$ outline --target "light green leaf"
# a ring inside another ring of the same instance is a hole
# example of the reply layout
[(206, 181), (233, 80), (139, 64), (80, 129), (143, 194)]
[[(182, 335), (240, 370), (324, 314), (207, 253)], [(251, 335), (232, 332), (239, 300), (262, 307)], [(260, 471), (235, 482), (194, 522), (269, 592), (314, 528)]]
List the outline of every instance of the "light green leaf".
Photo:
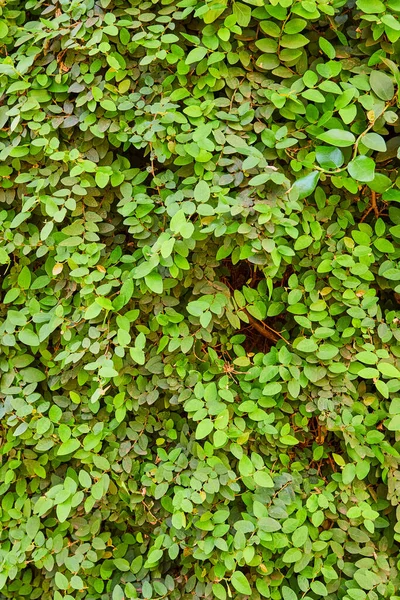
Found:
[(297, 251), (302, 250), (310, 246), (313, 242), (314, 241), (312, 237), (308, 235), (302, 235), (298, 237), (294, 244), (294, 249)]
[(400, 414), (396, 415), (395, 415), (386, 426), (386, 428), (390, 431), (400, 431)]
[(377, 366), (378, 370), (385, 376), (383, 377), (392, 378), (396, 378), (400, 379), (400, 372), (395, 366), (390, 363), (386, 362), (379, 362)]
[(219, 600), (226, 600), (227, 594), (226, 590), (222, 584), (218, 583), (214, 583), (212, 586), (212, 590), (215, 597)]
[(188, 54), (185, 62), (188, 66), (189, 65), (193, 63), (201, 61), (206, 55), (207, 54), (207, 50), (208, 49), (203, 46), (197, 46), (199, 47), (192, 49)]
[(8, 35), (9, 29), (7, 25), (4, 21), (0, 21), (0, 39), (3, 41), (6, 36)]
[(380, 152), (386, 152), (387, 147), (386, 146), (386, 142), (382, 136), (378, 134), (373, 132), (369, 132), (361, 138), (363, 145), (367, 148)]
[(294, 436), (290, 435), (285, 435), (280, 437), (280, 442), (286, 445), (295, 445), (299, 443), (299, 439), (298, 441)]
[(22, 378), (25, 383), (36, 383), (42, 381), (46, 379), (46, 374), (44, 373), (40, 370), (36, 368), (32, 367), (27, 367), (29, 368), (22, 369), (20, 370), (20, 374)]
[(202, 439), (206, 437), (210, 434), (213, 429), (213, 423), (210, 418), (206, 418), (198, 424), (196, 429), (195, 436), (196, 440)]
[(319, 146), (315, 148), (316, 154), (316, 158), (321, 167), (328, 170), (339, 168), (343, 165), (344, 161), (344, 157), (342, 151), (338, 148), (334, 148), (323, 146)]
[(331, 129), (317, 136), (322, 141), (335, 146), (340, 147), (345, 147), (352, 146), (355, 142), (355, 136), (351, 132), (339, 129)]
[(34, 538), (38, 532), (40, 528), (40, 520), (38, 516), (30, 516), (26, 523), (26, 532), (30, 539)]
[(106, 187), (109, 181), (109, 174), (104, 172), (98, 171), (95, 175), (95, 179), (97, 186), (101, 188), (102, 189)]
[(319, 180), (319, 171), (313, 171), (313, 172), (299, 179), (293, 184), (292, 189), (297, 192), (297, 196), (299, 200), (303, 199), (311, 195), (315, 189)]
[(282, 593), (283, 600), (298, 600), (298, 597), (296, 593), (289, 587), (284, 585), (281, 589)]
[(39, 346), (40, 342), (38, 337), (36, 333), (30, 329), (26, 328), (26, 329), (21, 330), (18, 335), (18, 339), (24, 344), (30, 346)]
[(310, 584), (311, 589), (316, 595), (320, 597), (324, 597), (328, 595), (328, 592), (326, 587), (322, 582), (318, 581), (312, 581)]
[(247, 595), (251, 595), (251, 588), (249, 583), (247, 579), (244, 574), (240, 571), (235, 571), (231, 577), (231, 581), (232, 585), (236, 591), (242, 594)]
[(145, 282), (149, 289), (156, 294), (157, 294), (161, 295), (163, 291), (163, 280), (160, 274), (156, 271), (152, 271), (152, 272), (145, 276)]
[(296, 548), (291, 548), (285, 552), (282, 558), (283, 562), (288, 564), (293, 563), (294, 563), (300, 560), (302, 556), (302, 554), (300, 550)]
[(352, 178), (358, 181), (363, 182), (369, 182), (374, 180), (375, 174), (375, 163), (373, 159), (369, 157), (365, 156), (358, 156), (349, 163), (347, 168), (349, 173)]
[(329, 59), (333, 60), (336, 56), (336, 52), (334, 47), (324, 36), (320, 36), (319, 39), (319, 45), (322, 51), (327, 55)]
[(299, 548), (300, 547), (304, 546), (309, 536), (308, 529), (308, 528), (305, 524), (294, 531), (292, 537), (292, 542), (294, 546)]
[(24, 290), (29, 289), (31, 282), (31, 273), (28, 267), (24, 266), (21, 270), (18, 276), (17, 282), (18, 282), (19, 289), (20, 288)]
[(233, 2), (233, 13), (239, 26), (243, 27), (247, 27), (249, 25), (251, 18), (251, 8), (248, 6), (240, 2)]
[(70, 438), (70, 439), (63, 443), (61, 445), (58, 449), (57, 455), (59, 456), (63, 456), (75, 452), (80, 446), (80, 441), (75, 438)]
[(342, 471), (342, 480), (345, 485), (350, 484), (353, 480), (355, 476), (356, 471), (355, 469), (355, 465), (351, 463), (347, 464), (346, 464)]
[(274, 69), (279, 66), (280, 62), (277, 56), (273, 54), (265, 53), (258, 58), (256, 62), (257, 66), (261, 68), (261, 69), (270, 70)]
[(210, 189), (208, 183), (204, 180), (200, 180), (196, 185), (194, 191), (194, 199), (199, 202), (206, 202), (209, 200), (210, 196)]
[(56, 572), (55, 577), (55, 582), (57, 587), (62, 590), (67, 590), (69, 586), (69, 582), (67, 578), (64, 574), (60, 572)]
[(363, 12), (367, 14), (378, 14), (385, 11), (385, 6), (381, 0), (357, 0), (356, 4), (359, 9)]
[(370, 76), (370, 84), (372, 89), (377, 97), (383, 100), (388, 101), (392, 99), (394, 95), (394, 85), (391, 77), (382, 71), (373, 70)]
[(170, 222), (170, 227), (173, 233), (179, 233), (182, 227), (186, 224), (186, 220), (184, 211), (182, 210), (178, 210), (171, 219)]
[(307, 353), (314, 352), (318, 349), (318, 346), (314, 340), (310, 339), (302, 339), (296, 346), (296, 350)]
[(270, 475), (265, 471), (256, 471), (253, 477), (256, 484), (261, 487), (266, 488), (272, 488), (274, 487), (274, 483)]

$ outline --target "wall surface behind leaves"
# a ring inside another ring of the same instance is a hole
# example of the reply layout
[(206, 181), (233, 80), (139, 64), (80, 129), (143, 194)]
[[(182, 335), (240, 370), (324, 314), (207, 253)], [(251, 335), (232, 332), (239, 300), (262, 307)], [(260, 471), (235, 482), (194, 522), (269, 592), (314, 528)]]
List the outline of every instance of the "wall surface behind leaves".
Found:
[(399, 118), (400, 0), (32, 0), (2, 0), (0, 8), (0, 455), (0, 598), (68, 600), (180, 599), (399, 600), (400, 398), (400, 237)]

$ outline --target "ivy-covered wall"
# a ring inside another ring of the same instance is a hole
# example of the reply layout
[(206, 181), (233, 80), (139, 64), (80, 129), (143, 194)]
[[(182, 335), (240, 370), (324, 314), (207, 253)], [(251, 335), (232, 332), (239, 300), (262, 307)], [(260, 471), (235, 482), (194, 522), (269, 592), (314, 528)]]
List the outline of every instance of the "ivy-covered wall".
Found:
[(0, 454), (0, 598), (70, 600), (178, 599), (399, 600), (400, 484), (400, 237), (399, 118), (400, 0), (2, 0), (0, 24)]

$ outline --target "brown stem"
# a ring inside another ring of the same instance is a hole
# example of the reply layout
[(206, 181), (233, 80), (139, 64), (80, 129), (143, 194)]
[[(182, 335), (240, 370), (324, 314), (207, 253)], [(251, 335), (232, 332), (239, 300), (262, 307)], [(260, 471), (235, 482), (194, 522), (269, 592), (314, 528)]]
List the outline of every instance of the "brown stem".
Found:
[(375, 191), (371, 191), (370, 205), (366, 211), (365, 211), (360, 220), (360, 223), (364, 221), (371, 211), (374, 211), (375, 217), (379, 218), (380, 215), (376, 199), (376, 193)]
[(285, 339), (280, 333), (276, 331), (264, 322), (259, 322), (248, 313), (246, 309), (243, 309), (249, 320), (252, 326), (262, 335), (268, 339), (276, 343), (280, 337), (282, 339), (288, 344), (290, 343)]
[(377, 206), (376, 197), (376, 193), (377, 192), (373, 191), (371, 193), (371, 205), (374, 212), (376, 218), (379, 218), (379, 211)]

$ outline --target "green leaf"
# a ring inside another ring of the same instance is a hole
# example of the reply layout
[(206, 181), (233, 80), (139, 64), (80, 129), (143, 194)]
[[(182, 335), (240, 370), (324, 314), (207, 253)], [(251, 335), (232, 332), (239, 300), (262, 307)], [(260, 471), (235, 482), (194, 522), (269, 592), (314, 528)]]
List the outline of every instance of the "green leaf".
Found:
[(301, 235), (295, 242), (294, 246), (294, 250), (298, 251), (306, 248), (310, 246), (313, 242), (314, 241), (312, 237), (308, 235)]
[(53, 507), (53, 502), (51, 499), (41, 496), (36, 503), (34, 508), (34, 512), (40, 517), (41, 517)]
[(335, 59), (336, 55), (336, 52), (334, 47), (324, 36), (320, 36), (319, 39), (319, 45), (322, 51), (327, 55), (329, 59)]
[(26, 523), (26, 532), (30, 539), (34, 539), (40, 528), (40, 521), (39, 517), (35, 516), (30, 516)]
[(24, 290), (29, 289), (31, 282), (31, 273), (28, 267), (24, 266), (21, 270), (18, 276), (17, 283), (18, 283), (18, 287)]
[(172, 218), (170, 222), (170, 226), (171, 230), (175, 233), (179, 233), (185, 240), (191, 237), (194, 231), (194, 227), (191, 222), (187, 222), (183, 210), (179, 210)]
[(80, 441), (74, 438), (70, 438), (70, 439), (63, 443), (61, 445), (58, 449), (57, 455), (59, 456), (63, 456), (75, 452), (80, 446)]
[(10, 258), (9, 254), (5, 251), (5, 249), (0, 247), (0, 264), (2, 265), (6, 264), (10, 262)]
[(385, 11), (385, 6), (381, 0), (357, 0), (356, 4), (359, 9), (363, 12), (367, 14), (378, 14)]
[(64, 574), (60, 572), (56, 572), (55, 575), (55, 582), (57, 587), (62, 590), (67, 590), (69, 586), (69, 582), (67, 578)]
[(203, 46), (198, 46), (198, 47), (191, 50), (188, 54), (185, 61), (186, 64), (189, 65), (193, 63), (201, 61), (206, 55), (207, 54), (207, 50), (208, 49)]
[(280, 437), (280, 442), (286, 445), (295, 445), (299, 443), (299, 439), (298, 441), (294, 436), (290, 435), (285, 435)]
[(296, 350), (307, 353), (314, 352), (318, 349), (318, 346), (314, 340), (310, 339), (302, 339), (296, 346)]
[(212, 586), (212, 590), (215, 597), (219, 600), (226, 600), (227, 594), (225, 589), (223, 585), (219, 583), (214, 583)]
[(342, 479), (343, 483), (347, 485), (351, 483), (353, 481), (356, 472), (355, 465), (351, 463), (347, 464), (346, 464), (342, 471)]
[(183, 239), (190, 239), (192, 236), (194, 232), (194, 225), (190, 222), (186, 222), (181, 226), (180, 231), (180, 233)]
[(377, 366), (378, 370), (385, 376), (383, 377), (392, 378), (399, 378), (400, 380), (400, 372), (395, 366), (390, 363), (384, 362), (379, 362)]
[(267, 581), (261, 578), (257, 578), (256, 581), (256, 586), (257, 590), (261, 595), (262, 596), (266, 598), (270, 598), (270, 589), (268, 584)]
[(29, 368), (22, 369), (20, 370), (20, 374), (23, 379), (24, 383), (37, 383), (46, 379), (46, 375), (40, 370), (36, 368), (32, 367), (27, 367)]
[(378, 134), (373, 132), (369, 132), (362, 137), (361, 140), (363, 144), (366, 148), (374, 150), (380, 152), (386, 152), (387, 149), (385, 140), (382, 136)]
[(19, 297), (20, 293), (20, 292), (19, 288), (11, 288), (6, 294), (4, 297), (3, 303), (5, 304), (12, 303)]
[(311, 195), (315, 189), (319, 180), (319, 171), (313, 171), (313, 172), (299, 179), (293, 184), (292, 189), (297, 192), (297, 196), (299, 200), (303, 199)]
[(395, 252), (395, 248), (393, 244), (388, 240), (381, 238), (379, 238), (374, 241), (374, 246), (381, 252), (386, 253), (390, 253), (388, 254)]
[(356, 354), (356, 359), (361, 362), (365, 364), (371, 365), (375, 365), (378, 361), (378, 357), (375, 353), (366, 351), (363, 351)]
[(369, 182), (374, 180), (375, 174), (375, 163), (372, 158), (365, 156), (358, 156), (349, 163), (347, 168), (349, 173), (352, 178), (358, 181), (363, 182)]
[(263, 531), (270, 533), (271, 532), (275, 532), (281, 530), (282, 527), (279, 521), (270, 517), (262, 517), (259, 521), (259, 528)]
[(251, 595), (251, 588), (249, 583), (247, 579), (243, 573), (239, 571), (235, 571), (231, 577), (231, 581), (232, 585), (236, 591), (242, 594), (247, 595)]
[(323, 344), (321, 345), (320, 345), (316, 354), (318, 358), (324, 361), (326, 361), (330, 360), (336, 356), (339, 352), (339, 348), (331, 344)]
[(242, 476), (249, 476), (253, 474), (255, 469), (253, 464), (248, 456), (244, 455), (243, 455), (239, 461), (239, 471)]
[(357, 570), (354, 574), (354, 578), (360, 587), (365, 590), (371, 590), (382, 582), (378, 574), (364, 568), (362, 568)]
[(206, 437), (210, 434), (213, 429), (213, 423), (210, 418), (206, 418), (198, 424), (196, 429), (195, 436), (196, 439), (202, 439)]
[[(210, 196), (210, 189), (208, 183), (204, 180), (200, 180), (196, 185), (194, 189), (194, 199), (199, 202), (206, 202), (209, 200)], [(238, 5), (237, 4), (236, 2), (234, 6)]]
[(283, 600), (298, 600), (298, 596), (297, 595), (290, 587), (283, 585), (281, 589), (282, 593)]
[(125, 600), (125, 595), (122, 587), (118, 584), (114, 587), (112, 595), (112, 600)]
[(277, 51), (277, 47), (278, 45), (276, 41), (270, 38), (263, 38), (255, 42), (256, 46), (261, 50), (261, 52), (273, 53)]
[(370, 84), (373, 91), (378, 97), (383, 100), (388, 101), (392, 99), (394, 95), (394, 85), (392, 79), (385, 73), (383, 71), (373, 70), (370, 76)]
[(251, 18), (251, 8), (248, 6), (240, 2), (233, 2), (233, 14), (235, 15), (237, 24), (242, 27), (246, 27), (249, 25)]
[(156, 271), (153, 271), (144, 277), (147, 286), (150, 290), (156, 294), (157, 294), (161, 295), (163, 291), (163, 280), (160, 274)]
[(365, 368), (358, 371), (358, 376), (365, 379), (371, 379), (378, 378), (379, 376), (379, 372), (377, 369), (371, 368)]
[(95, 179), (97, 186), (101, 188), (102, 189), (106, 187), (109, 182), (110, 176), (109, 178), (109, 174), (104, 172), (98, 171), (95, 175)]
[(282, 558), (282, 561), (287, 564), (294, 563), (300, 560), (302, 556), (302, 554), (300, 550), (296, 548), (291, 548), (285, 552)]
[(310, 584), (311, 589), (314, 593), (315, 594), (320, 597), (324, 597), (328, 595), (328, 592), (326, 587), (322, 582), (318, 581), (312, 581)]
[(197, 118), (201, 117), (203, 113), (199, 105), (191, 105), (186, 107), (183, 111), (184, 113), (190, 117)]
[[(163, 550), (154, 548), (149, 552), (147, 560), (145, 564), (145, 568), (149, 568), (149, 566), (157, 564), (162, 557), (163, 555)], [(119, 569), (122, 570), (129, 570), (129, 564), (128, 562), (127, 569)]]
[(188, 313), (192, 315), (197, 317), (201, 316), (204, 312), (210, 308), (210, 306), (207, 302), (199, 300), (196, 301), (190, 302), (189, 302), (187, 306), (187, 309)]
[(368, 187), (372, 190), (380, 194), (384, 194), (392, 186), (392, 182), (390, 178), (384, 174), (375, 172), (375, 176), (373, 181), (368, 183)]
[(294, 546), (299, 548), (303, 546), (306, 542), (309, 536), (308, 531), (308, 526), (304, 525), (300, 527), (293, 533), (292, 538), (292, 542)]
[(279, 66), (280, 62), (277, 56), (272, 54), (267, 53), (263, 53), (258, 59), (257, 58), (256, 65), (262, 69), (266, 70), (270, 70), (274, 69)]
[(386, 423), (386, 428), (390, 431), (400, 431), (400, 414), (398, 414), (393, 417), (387, 425)]
[(26, 329), (21, 330), (18, 335), (18, 339), (24, 344), (30, 346), (39, 346), (40, 342), (38, 337), (36, 333), (30, 329), (26, 328)]
[(9, 30), (9, 29), (7, 25), (4, 21), (0, 21), (0, 37), (2, 41), (8, 34)]
[(68, 518), (70, 514), (71, 510), (71, 501), (70, 499), (65, 502), (64, 502), (57, 504), (56, 508), (56, 512), (57, 518), (58, 519), (60, 523), (64, 523)]
[(303, 47), (309, 43), (309, 39), (303, 35), (299, 33), (295, 34), (283, 35), (281, 38), (281, 46), (285, 48), (289, 48), (294, 49)]
[(253, 477), (256, 484), (261, 487), (266, 488), (272, 488), (274, 487), (274, 483), (270, 475), (265, 471), (256, 471)]
[(315, 148), (316, 154), (316, 158), (321, 167), (328, 170), (338, 168), (342, 166), (344, 162), (344, 158), (343, 154), (339, 148), (334, 148), (322, 146), (319, 146)]
[(87, 320), (90, 320), (95, 318), (101, 313), (102, 309), (102, 308), (98, 303), (94, 302), (85, 310), (84, 318)]
[(339, 129), (331, 129), (317, 136), (322, 141), (335, 146), (340, 147), (345, 147), (352, 146), (355, 142), (355, 136), (351, 132)]

